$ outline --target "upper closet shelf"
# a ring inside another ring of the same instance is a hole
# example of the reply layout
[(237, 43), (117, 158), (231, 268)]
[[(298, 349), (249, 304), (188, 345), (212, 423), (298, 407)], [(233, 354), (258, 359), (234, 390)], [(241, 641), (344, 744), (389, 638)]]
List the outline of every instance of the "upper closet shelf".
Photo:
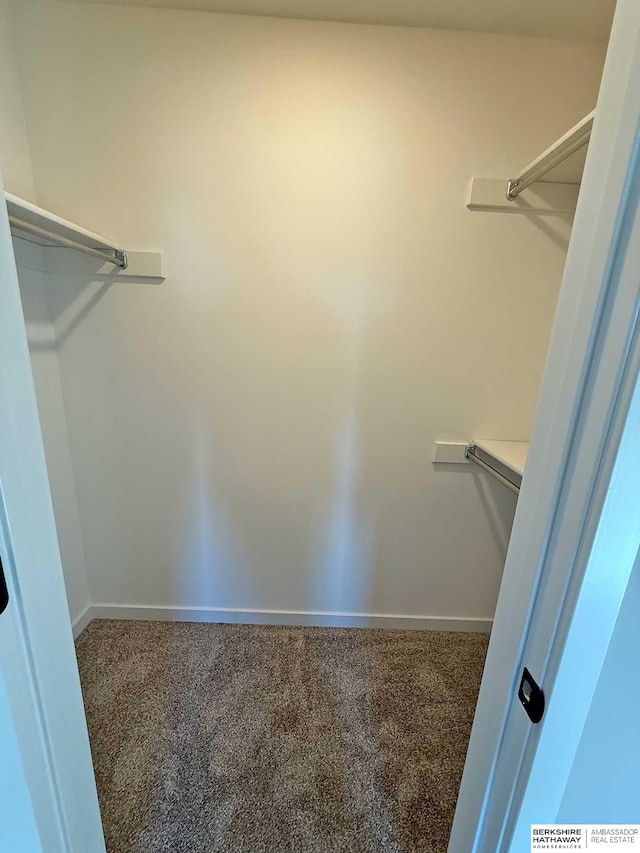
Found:
[[(595, 115), (595, 110), (586, 116), (513, 177), (508, 180), (474, 178), (471, 183), (467, 204), (470, 210), (492, 210), (537, 213), (556, 213), (573, 212), (577, 201), (578, 191), (584, 167), (584, 155), (581, 151), (589, 143)], [(546, 175), (547, 181), (541, 181)], [(562, 170), (557, 169), (562, 164)]]
[(11, 229), (14, 235), (45, 246), (68, 247), (96, 257), (125, 269), (127, 265), (127, 256), (125, 251), (115, 243), (66, 220), (27, 201), (5, 192), (5, 196)]
[[(5, 198), (11, 230), (14, 236), (39, 245), (46, 249), (64, 249), (90, 256), (110, 265), (108, 272), (119, 274), (126, 272), (126, 278), (165, 279), (164, 253), (160, 252), (127, 252), (114, 241), (107, 239), (5, 191)], [(101, 265), (98, 269), (94, 264), (69, 267), (68, 255), (55, 255), (47, 265), (50, 272), (106, 273)]]
[(528, 442), (488, 440), (477, 440), (467, 446), (465, 454), (466, 458), (480, 466), (514, 492), (519, 493), (521, 483), (525, 467), (529, 445)]
[(529, 443), (519, 441), (484, 440), (479, 439), (470, 443), (438, 441), (434, 443), (433, 458), (434, 464), (452, 465), (474, 463), (485, 470), (513, 492), (518, 494), (526, 463)]
[(523, 169), (513, 178), (508, 181), (506, 192), (508, 199), (513, 200), (524, 190), (534, 182), (539, 181), (553, 169), (580, 149), (589, 143), (595, 115), (595, 109), (563, 135)]

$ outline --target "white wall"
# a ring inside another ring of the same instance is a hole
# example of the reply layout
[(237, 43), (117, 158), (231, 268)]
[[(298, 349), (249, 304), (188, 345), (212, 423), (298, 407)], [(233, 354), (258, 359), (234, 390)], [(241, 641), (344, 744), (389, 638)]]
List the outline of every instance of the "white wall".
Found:
[(480, 473), (434, 469), (429, 458), (434, 439), (528, 438), (569, 232), (569, 222), (467, 212), (465, 188), (472, 175), (507, 177), (594, 106), (603, 50), (594, 46), (524, 38), (290, 21), (101, 5), (23, 0), (15, 6), (20, 66), (39, 203), (136, 248), (164, 248), (170, 275), (161, 288), (60, 281), (50, 289), (91, 593), (93, 603), (381, 613), (491, 619), (513, 513), (514, 498)]
[(13, 46), (13, 36), (11, 27), (10, 0), (0, 0), (0, 166), (6, 190), (29, 200), (35, 200), (35, 192), (17, 64)]
[(55, 335), (48, 302), (51, 285), (50, 277), (44, 270), (46, 265), (43, 252), (40, 247), (19, 239), (14, 243), (25, 322), (51, 489), (71, 620), (75, 622), (89, 606), (89, 593), (81, 528), (69, 442)]
[(557, 819), (560, 823), (640, 823), (640, 800), (638, 796), (638, 769), (640, 765), (640, 683), (637, 676), (640, 641), (640, 557), (634, 566), (594, 696)]

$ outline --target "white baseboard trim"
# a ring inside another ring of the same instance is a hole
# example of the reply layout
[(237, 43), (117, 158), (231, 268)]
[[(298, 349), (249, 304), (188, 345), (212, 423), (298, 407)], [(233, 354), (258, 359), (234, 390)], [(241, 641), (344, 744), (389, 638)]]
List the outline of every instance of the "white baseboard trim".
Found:
[(74, 641), (79, 636), (86, 627), (95, 617), (93, 615), (92, 608), (89, 604), (72, 623), (72, 629)]
[(331, 627), (366, 627), (442, 631), (456, 631), (490, 633), (493, 619), (462, 617), (413, 616), (409, 615), (275, 610), (260, 610), (205, 607), (207, 608), (140, 605), (95, 604), (90, 607), (89, 619), (115, 619), (190, 622)]

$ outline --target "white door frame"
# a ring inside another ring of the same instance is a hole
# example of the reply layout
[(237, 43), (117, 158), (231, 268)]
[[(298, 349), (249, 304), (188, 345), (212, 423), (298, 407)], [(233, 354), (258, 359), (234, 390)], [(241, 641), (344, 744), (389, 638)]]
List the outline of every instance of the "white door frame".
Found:
[[(9, 701), (29, 683), (31, 697), (27, 703), (34, 722), (28, 732), (23, 719), (14, 718), (25, 772), (44, 853), (104, 853), (105, 848), (63, 576), (15, 262), (6, 206), (0, 204), (0, 429), (0, 513), (2, 558), (10, 592), (9, 606), (0, 619), (10, 618), (17, 652), (24, 658), (23, 678), (14, 682), (13, 697), (9, 682)], [(5, 198), (0, 179), (0, 198)]]
[[(540, 759), (550, 739), (544, 736), (560, 726), (565, 743), (564, 770), (570, 767), (622, 597), (637, 548), (632, 520), (619, 516), (620, 523), (627, 523), (628, 548), (618, 555), (618, 582), (609, 587), (606, 607), (598, 606), (598, 620), (584, 623), (585, 609), (595, 605), (588, 595), (603, 538), (614, 530), (603, 515), (621, 493), (624, 468), (615, 465), (618, 456), (629, 452), (623, 441), (640, 363), (640, 342), (637, 329), (640, 306), (640, 235), (636, 219), (638, 204), (638, 129), (640, 125), (640, 6), (636, 0), (618, 0), (593, 131), (549, 349), (526, 471), (519, 500), (449, 846), (449, 853), (491, 853), (510, 849), (519, 811), (525, 818), (529, 793), (540, 794)], [(548, 713), (538, 727), (530, 723), (515, 695), (525, 664), (547, 692)], [(537, 811), (536, 822), (553, 822), (564, 787), (563, 768), (556, 765), (544, 782), (547, 795)], [(577, 646), (593, 657), (579, 672), (580, 690), (574, 689), (571, 703), (560, 701), (567, 684), (562, 662)]]

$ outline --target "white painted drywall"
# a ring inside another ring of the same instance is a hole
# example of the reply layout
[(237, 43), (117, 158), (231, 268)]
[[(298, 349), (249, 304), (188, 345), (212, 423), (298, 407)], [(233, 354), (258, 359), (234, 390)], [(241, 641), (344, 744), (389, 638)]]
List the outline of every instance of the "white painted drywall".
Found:
[(93, 603), (353, 612), (492, 618), (515, 499), (485, 475), (464, 468), (435, 470), (429, 458), (434, 439), (528, 439), (570, 227), (567, 220), (468, 212), (465, 189), (472, 175), (507, 177), (594, 106), (602, 49), (574, 42), (226, 16), (114, 6), (23, 0), (16, 6), (17, 44), (39, 202), (97, 231), (112, 234), (130, 248), (165, 248), (170, 276), (161, 288), (52, 280), (53, 311), (91, 595)]
[(0, 170), (7, 190), (26, 199), (35, 201), (35, 193), (18, 71), (13, 45), (10, 10), (10, 0), (0, 0)]
[(71, 621), (75, 623), (89, 606), (89, 594), (79, 513), (72, 465), (55, 335), (48, 304), (51, 283), (48, 274), (42, 271), (45, 266), (42, 248), (22, 240), (14, 240), (22, 302), (48, 470)]
[(637, 661), (640, 644), (640, 557), (634, 566), (620, 611), (565, 791), (557, 819), (561, 823), (640, 823), (640, 800), (638, 796), (638, 769), (640, 765), (640, 686), (637, 676)]

